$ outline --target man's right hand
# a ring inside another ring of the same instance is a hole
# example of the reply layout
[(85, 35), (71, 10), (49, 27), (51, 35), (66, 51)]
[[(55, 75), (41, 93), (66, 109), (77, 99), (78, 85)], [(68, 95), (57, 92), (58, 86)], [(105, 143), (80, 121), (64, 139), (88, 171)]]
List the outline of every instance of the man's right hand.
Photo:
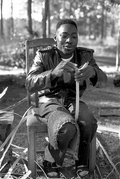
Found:
[(74, 72), (76, 68), (76, 64), (75, 64), (71, 62), (61, 61), (52, 72), (52, 74), (53, 78), (58, 77), (59, 77), (63, 74), (64, 70), (68, 71), (69, 72)]

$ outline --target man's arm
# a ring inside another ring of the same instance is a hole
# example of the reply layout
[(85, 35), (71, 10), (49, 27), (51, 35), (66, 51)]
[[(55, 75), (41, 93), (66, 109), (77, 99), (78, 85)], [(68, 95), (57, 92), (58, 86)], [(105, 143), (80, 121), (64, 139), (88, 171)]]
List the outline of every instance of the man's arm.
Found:
[(91, 64), (91, 68), (92, 67), (94, 71), (94, 75), (90, 78), (91, 84), (92, 82), (93, 86), (100, 87), (104, 87), (107, 83), (107, 77), (105, 73), (100, 69), (96, 63), (96, 62), (94, 58), (92, 58), (89, 63), (90, 66)]
[(45, 68), (43, 62), (44, 58), (43, 60), (43, 55), (39, 52), (38, 52), (34, 60), (34, 62), (31, 68), (29, 73), (28, 74), (26, 80), (26, 88), (31, 92), (40, 91), (45, 89), (49, 89), (51, 86), (51, 74), (52, 70), (49, 70), (45, 71)]
[(81, 60), (81, 65), (82, 65), (87, 62), (89, 62), (87, 67), (85, 69), (81, 70), (77, 73), (75, 75), (76, 80), (80, 82), (84, 81), (85, 80), (89, 79), (92, 85), (98, 87), (98, 86), (101, 87), (106, 85), (107, 81), (107, 77), (105, 73), (100, 69), (95, 60), (93, 57), (94, 50), (85, 48), (80, 48), (82, 47), (78, 48), (79, 52), (80, 52)]

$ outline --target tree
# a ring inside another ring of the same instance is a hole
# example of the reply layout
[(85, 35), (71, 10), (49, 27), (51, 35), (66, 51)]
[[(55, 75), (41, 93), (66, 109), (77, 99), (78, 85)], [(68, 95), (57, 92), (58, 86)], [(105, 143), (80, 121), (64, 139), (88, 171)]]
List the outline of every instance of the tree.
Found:
[(116, 0), (115, 2), (115, 0), (111, 0), (111, 2), (113, 5), (117, 5), (116, 6), (115, 10), (113, 7), (113, 11), (114, 10), (112, 14), (114, 14), (115, 19), (116, 17), (117, 27), (117, 38), (116, 53), (116, 71), (120, 70), (119, 69), (120, 61), (120, 54), (119, 56), (120, 50), (120, 9), (119, 8), (120, 2)]
[(28, 22), (28, 31), (31, 36), (33, 35), (32, 24), (32, 0), (28, 0), (27, 4), (27, 8)]
[(48, 20), (47, 18), (48, 26), (47, 25), (48, 28), (48, 37), (50, 37), (51, 33), (50, 24), (51, 26), (50, 21), (50, 9), (49, 0), (48, 0), (48, 4), (46, 5), (48, 5), (47, 9), (48, 11), (47, 12), (47, 16)]
[(1, 0), (1, 38), (4, 38), (3, 27), (3, 0)]
[(14, 25), (13, 12), (13, 0), (11, 0), (11, 32), (12, 36), (14, 32)]
[(111, 0), (111, 3), (120, 5), (120, 1), (118, 0)]
[(43, 26), (43, 38), (46, 38), (47, 36), (47, 30), (48, 32), (48, 36), (50, 36), (50, 13), (49, 4), (49, 0), (45, 0), (43, 12), (43, 18), (42, 22)]
[(105, 8), (105, 2), (106, 1), (102, 0), (102, 11), (101, 24), (101, 40), (103, 40), (104, 36), (104, 29), (105, 31), (104, 26), (105, 21), (104, 23), (105, 17), (104, 18)]

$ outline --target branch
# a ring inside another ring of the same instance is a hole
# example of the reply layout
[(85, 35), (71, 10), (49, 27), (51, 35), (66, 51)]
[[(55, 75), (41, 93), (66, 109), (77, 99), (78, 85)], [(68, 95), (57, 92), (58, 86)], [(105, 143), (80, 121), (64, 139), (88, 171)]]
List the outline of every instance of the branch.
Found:
[(7, 87), (2, 91), (4, 92), (0, 93), (0, 99), (5, 95), (8, 89), (8, 87)]

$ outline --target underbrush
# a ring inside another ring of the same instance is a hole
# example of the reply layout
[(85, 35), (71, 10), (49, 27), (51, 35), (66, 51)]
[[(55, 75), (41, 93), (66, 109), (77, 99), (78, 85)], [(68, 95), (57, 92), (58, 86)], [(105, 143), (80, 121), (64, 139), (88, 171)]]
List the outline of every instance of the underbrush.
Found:
[[(2, 40), (0, 43), (0, 65), (13, 67), (24, 68), (25, 68), (25, 38), (21, 39), (23, 40), (19, 39), (7, 40)], [(113, 42), (113, 39), (111, 44), (111, 40), (104, 40), (101, 42), (102, 41), (98, 39), (96, 40), (90, 40), (85, 37), (79, 37), (79, 39), (78, 46), (82, 46), (94, 49), (96, 55), (103, 56), (115, 56), (116, 54), (116, 41)], [(32, 60), (33, 58), (32, 53), (30, 57)]]
[(9, 41), (5, 42), (5, 41), (3, 42), (0, 48), (0, 65), (15, 67), (21, 68), (25, 68), (25, 46), (24, 42), (25, 42), (24, 40), (19, 42), (19, 41), (12, 40), (14, 41)]

